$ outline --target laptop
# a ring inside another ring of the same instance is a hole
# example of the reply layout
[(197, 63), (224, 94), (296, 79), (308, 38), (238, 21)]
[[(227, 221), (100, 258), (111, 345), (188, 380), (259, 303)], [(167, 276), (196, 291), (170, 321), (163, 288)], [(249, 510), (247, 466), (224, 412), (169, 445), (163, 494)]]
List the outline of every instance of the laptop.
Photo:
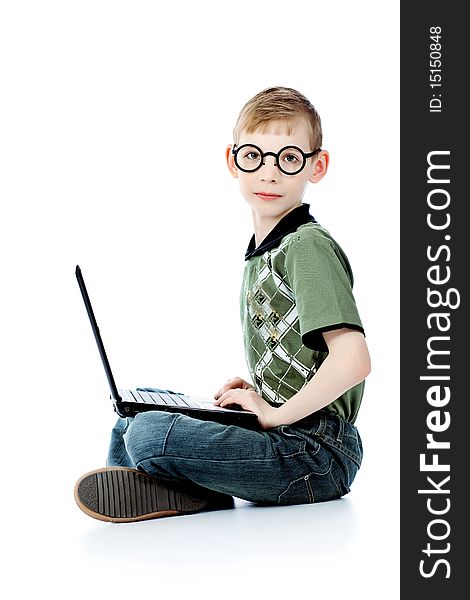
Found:
[(209, 420), (228, 425), (236, 425), (251, 429), (260, 429), (258, 418), (254, 413), (244, 410), (236, 404), (231, 408), (225, 408), (214, 405), (214, 400), (209, 398), (201, 398), (188, 396), (184, 394), (155, 388), (139, 388), (135, 390), (127, 390), (117, 389), (97, 323), (94, 314), (81, 270), (77, 264), (75, 272), (101, 358), (111, 392), (110, 396), (113, 403), (115, 412), (121, 417), (132, 417), (139, 413), (147, 411), (161, 411), (184, 414), (202, 420)]

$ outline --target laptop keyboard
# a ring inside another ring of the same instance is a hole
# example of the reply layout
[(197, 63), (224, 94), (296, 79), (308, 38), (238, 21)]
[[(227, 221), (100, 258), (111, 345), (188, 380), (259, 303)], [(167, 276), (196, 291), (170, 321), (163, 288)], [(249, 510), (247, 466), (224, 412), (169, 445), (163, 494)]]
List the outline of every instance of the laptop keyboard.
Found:
[(200, 403), (193, 399), (183, 395), (174, 393), (158, 392), (150, 392), (131, 390), (120, 391), (121, 394), (127, 396), (122, 400), (140, 403), (153, 404), (163, 404), (169, 406), (177, 406), (185, 408), (208, 408), (204, 404)]
[(209, 398), (200, 398), (190, 397), (186, 395), (173, 392), (155, 391), (150, 392), (138, 389), (140, 390), (119, 390), (120, 398), (125, 402), (136, 403), (150, 405), (152, 404), (160, 406), (177, 407), (185, 409), (190, 409), (209, 410), (212, 412), (228, 412), (233, 413), (234, 411), (245, 412), (242, 408), (237, 405), (229, 407), (222, 407), (214, 405), (214, 401)]

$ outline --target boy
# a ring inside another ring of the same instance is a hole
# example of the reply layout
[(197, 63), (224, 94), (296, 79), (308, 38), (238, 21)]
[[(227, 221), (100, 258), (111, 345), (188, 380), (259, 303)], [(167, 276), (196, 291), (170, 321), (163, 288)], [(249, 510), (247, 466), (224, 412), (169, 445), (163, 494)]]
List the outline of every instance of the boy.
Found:
[(165, 412), (144, 412), (133, 418), (119, 419), (112, 433), (107, 468), (84, 474), (75, 485), (75, 497), (79, 507), (92, 517), (109, 521), (130, 521), (233, 506), (233, 496), (261, 504), (294, 504), (331, 500), (347, 494), (362, 460), (362, 445), (355, 423), (363, 393), (364, 381), (370, 371), (370, 360), (361, 322), (352, 293), (353, 276), (347, 257), (328, 232), (315, 221), (302, 199), (308, 183), (317, 183), (327, 174), (329, 155), (322, 147), (321, 119), (309, 101), (294, 89), (279, 87), (262, 90), (243, 107), (234, 130), (234, 143), (225, 150), (228, 167), (253, 213), (254, 233), (245, 256), (246, 263), (240, 300), (245, 349), (252, 384), (238, 377), (230, 380), (215, 394), (215, 404), (222, 406), (234, 404), (257, 414), (261, 428), (258, 432)]

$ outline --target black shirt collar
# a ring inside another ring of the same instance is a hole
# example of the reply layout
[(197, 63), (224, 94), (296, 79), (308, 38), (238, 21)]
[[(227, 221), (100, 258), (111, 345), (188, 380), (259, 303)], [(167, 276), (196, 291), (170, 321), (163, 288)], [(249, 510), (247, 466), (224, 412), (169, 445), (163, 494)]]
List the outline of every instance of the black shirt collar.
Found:
[(257, 248), (255, 245), (255, 234), (252, 237), (245, 255), (245, 261), (254, 257), (262, 254), (268, 250), (278, 247), (285, 236), (297, 230), (302, 225), (311, 222), (316, 222), (315, 218), (309, 213), (310, 204), (303, 203), (302, 205), (294, 209), (282, 218), (261, 243)]

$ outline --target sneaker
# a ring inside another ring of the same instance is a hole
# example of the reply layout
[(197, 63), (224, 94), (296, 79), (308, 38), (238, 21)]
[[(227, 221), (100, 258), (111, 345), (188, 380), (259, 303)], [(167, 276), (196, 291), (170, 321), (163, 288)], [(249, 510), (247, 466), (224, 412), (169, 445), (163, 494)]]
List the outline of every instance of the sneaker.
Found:
[(99, 469), (85, 474), (75, 484), (74, 493), (75, 499), (80, 509), (88, 515), (96, 519), (113, 522), (129, 522), (197, 512), (205, 508), (209, 504), (207, 499), (195, 498), (173, 487), (168, 483), (156, 479), (138, 470), (120, 467), (111, 467)]

